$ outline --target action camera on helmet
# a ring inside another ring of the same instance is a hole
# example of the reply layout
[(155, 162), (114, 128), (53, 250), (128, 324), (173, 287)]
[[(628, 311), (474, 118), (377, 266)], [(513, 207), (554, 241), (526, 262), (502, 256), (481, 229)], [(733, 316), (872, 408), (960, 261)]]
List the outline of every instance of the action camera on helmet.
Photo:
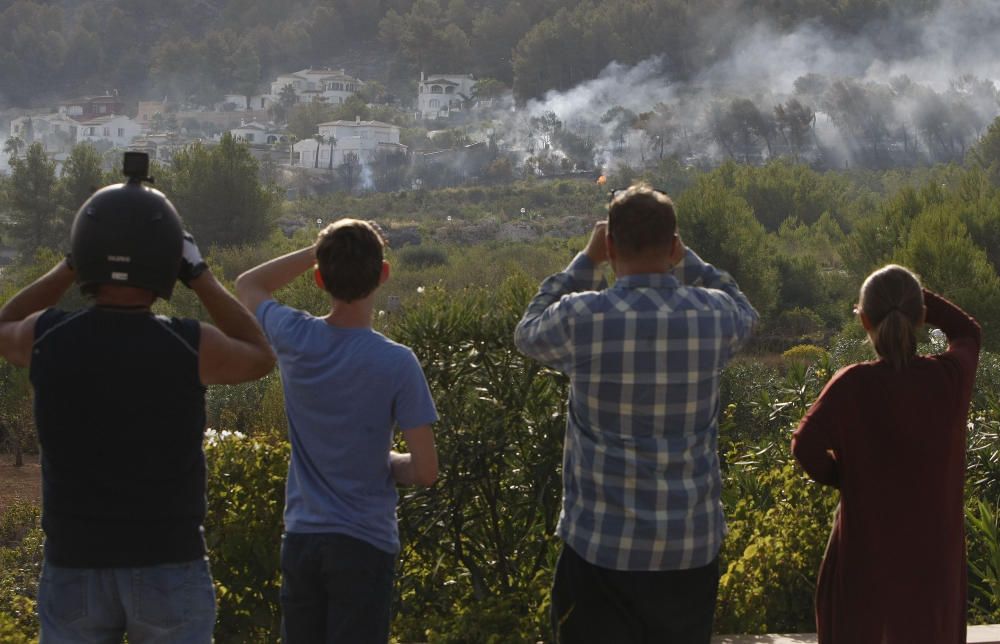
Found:
[(149, 157), (147, 153), (139, 152), (125, 152), (123, 162), (123, 174), (128, 177), (130, 182), (141, 181), (147, 181), (152, 182), (152, 178), (149, 175)]
[(130, 180), (126, 183), (108, 186), (94, 193), (77, 212), (71, 229), (71, 252), (78, 283), (84, 292), (91, 292), (102, 283), (148, 289), (163, 299), (170, 299), (181, 266), (183, 242), (183, 229), (181, 219), (171, 202), (160, 192), (141, 183), (148, 178), (148, 154), (127, 152), (123, 170)]

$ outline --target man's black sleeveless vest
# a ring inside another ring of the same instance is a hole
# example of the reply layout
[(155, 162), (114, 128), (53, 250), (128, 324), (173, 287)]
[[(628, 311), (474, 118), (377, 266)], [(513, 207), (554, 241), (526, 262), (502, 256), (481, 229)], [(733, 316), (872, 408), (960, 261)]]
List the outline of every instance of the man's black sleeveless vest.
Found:
[(46, 535), (45, 556), (52, 564), (69, 567), (134, 567), (195, 560), (205, 555), (202, 525), (205, 514), (205, 462), (202, 444), (205, 421), (205, 389), (199, 379), (198, 360), (200, 329), (197, 321), (159, 318), (147, 312), (116, 311), (94, 308), (72, 313), (49, 309), (37, 321), (30, 374), (35, 393), (35, 417), (40, 441), (43, 482), (43, 528)]

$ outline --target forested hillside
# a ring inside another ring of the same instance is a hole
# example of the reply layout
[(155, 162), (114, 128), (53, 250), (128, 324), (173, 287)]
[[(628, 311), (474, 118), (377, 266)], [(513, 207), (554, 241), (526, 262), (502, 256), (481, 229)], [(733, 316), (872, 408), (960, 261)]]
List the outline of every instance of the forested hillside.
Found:
[[(262, 0), (53, 0), (5, 0), (0, 3), (0, 105), (31, 106), (56, 97), (113, 88), (128, 96), (169, 96), (173, 99), (210, 101), (223, 91), (252, 91), (277, 72), (347, 61), (367, 78), (380, 81), (399, 94), (409, 89), (420, 70), (469, 73), (507, 83), (521, 100), (538, 96), (551, 89), (565, 89), (596, 75), (613, 60), (628, 65), (657, 55), (666, 57), (666, 72), (682, 81), (728, 57), (750, 24), (767, 25), (779, 34), (793, 33), (805, 25), (837, 39), (868, 32), (881, 34), (871, 55), (888, 61), (914, 55), (913, 24), (945, 0), (798, 0), (794, 2), (735, 0), (609, 0), (602, 2), (567, 0), (289, 0), (279, 3)], [(997, 17), (974, 6), (982, 34), (991, 33)]]

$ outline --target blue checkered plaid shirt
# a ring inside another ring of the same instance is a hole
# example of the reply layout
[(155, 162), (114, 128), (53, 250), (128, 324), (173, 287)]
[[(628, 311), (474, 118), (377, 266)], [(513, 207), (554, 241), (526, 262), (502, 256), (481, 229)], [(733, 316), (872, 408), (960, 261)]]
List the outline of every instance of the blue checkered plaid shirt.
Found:
[(726, 530), (720, 498), (721, 482), (717, 449), (720, 372), (754, 327), (759, 316), (729, 274), (710, 265), (688, 248), (685, 257), (671, 272), (622, 276), (610, 289), (590, 259), (581, 252), (565, 271), (546, 278), (516, 329), (515, 344), (526, 355), (569, 375), (571, 383), (563, 462), (563, 501), (556, 533), (579, 555), (595, 565), (616, 570), (677, 570), (705, 566), (716, 557)]

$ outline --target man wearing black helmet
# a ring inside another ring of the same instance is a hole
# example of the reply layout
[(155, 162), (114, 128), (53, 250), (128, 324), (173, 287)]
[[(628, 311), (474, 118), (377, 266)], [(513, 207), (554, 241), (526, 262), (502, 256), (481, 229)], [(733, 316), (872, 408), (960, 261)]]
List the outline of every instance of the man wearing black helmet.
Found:
[[(202, 532), (205, 509), (205, 463), (202, 449), (205, 385), (244, 382), (267, 374), (276, 360), (253, 316), (214, 279), (173, 207), (162, 194), (141, 184), (142, 176), (98, 191), (82, 206), (73, 223), (71, 256), (0, 307), (0, 355), (15, 365), (28, 366), (35, 395), (35, 416), (42, 450), (44, 559), (38, 602), (42, 642), (120, 641), (126, 632), (130, 642), (211, 642), (215, 613), (214, 595)], [(168, 299), (178, 277), (197, 294), (216, 326), (154, 315), (149, 308), (158, 297)], [(93, 306), (73, 313), (52, 308), (74, 283), (93, 298)]]

